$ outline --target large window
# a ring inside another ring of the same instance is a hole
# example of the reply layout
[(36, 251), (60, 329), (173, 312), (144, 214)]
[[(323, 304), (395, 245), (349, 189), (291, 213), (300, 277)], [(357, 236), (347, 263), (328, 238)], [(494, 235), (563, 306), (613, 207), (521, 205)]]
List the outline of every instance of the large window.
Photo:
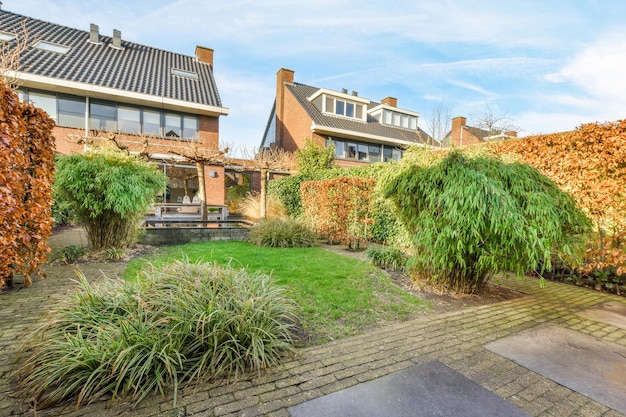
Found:
[(117, 131), (117, 109), (115, 103), (105, 102), (94, 100), (90, 100), (90, 116), (89, 123), (90, 129), (109, 131), (112, 132)]
[(337, 115), (351, 118), (362, 119), (363, 115), (363, 104), (358, 103), (347, 100), (331, 97), (333, 96), (326, 96), (325, 103), (325, 112)]
[(143, 129), (142, 133), (149, 136), (161, 136), (161, 114), (159, 111), (147, 110), (143, 110)]
[(194, 116), (183, 116), (183, 138), (188, 139), (197, 139), (198, 131), (198, 118)]
[(63, 127), (84, 128), (85, 126), (86, 102), (85, 98), (81, 97), (60, 95), (58, 97), (58, 125)]
[[(166, 137), (176, 139), (197, 140), (198, 136), (199, 122), (198, 116), (172, 112), (166, 112), (158, 109), (148, 108), (95, 99), (89, 99), (88, 117), (89, 129), (161, 137)], [(18, 93), (21, 100), (26, 100), (43, 109), (62, 127), (85, 128), (87, 101), (85, 97), (45, 92), (27, 89), (19, 89)]]
[(119, 131), (132, 134), (141, 134), (141, 113), (140, 109), (132, 107), (118, 106), (117, 110), (118, 120), (118, 127)]
[(366, 162), (372, 162), (389, 161), (393, 160), (397, 161), (401, 159), (402, 155), (402, 150), (388, 145), (375, 144), (362, 142), (348, 141), (332, 137), (328, 137), (327, 146), (335, 146), (335, 158), (361, 161)]
[(411, 130), (417, 130), (417, 123), (418, 119), (417, 116), (401, 113), (387, 109), (383, 111), (382, 123), (384, 124)]
[(165, 113), (165, 136), (169, 138), (181, 138), (181, 117), (179, 114)]
[(27, 97), (25, 93), (21, 100), (29, 99), (36, 107), (43, 109), (56, 123), (58, 121), (57, 110), (57, 100), (56, 95), (52, 94), (36, 92), (31, 92)]

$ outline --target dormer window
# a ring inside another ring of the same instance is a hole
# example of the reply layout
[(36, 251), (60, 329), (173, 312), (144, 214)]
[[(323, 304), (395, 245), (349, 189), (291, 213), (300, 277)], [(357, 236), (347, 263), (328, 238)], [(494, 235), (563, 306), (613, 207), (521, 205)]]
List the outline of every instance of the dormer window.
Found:
[(70, 51), (71, 48), (67, 46), (56, 44), (50, 42), (42, 41), (37, 41), (33, 46), (34, 48), (42, 50), (47, 51), (53, 52), (61, 54), (65, 54)]
[(411, 115), (395, 111), (388, 109), (384, 109), (383, 112), (382, 123), (386, 125), (412, 130), (417, 130), (418, 117), (414, 115)]
[(356, 92), (351, 95), (346, 93), (342, 93), (324, 89), (320, 89), (314, 94), (308, 98), (322, 113), (337, 116), (344, 117), (364, 122), (366, 121), (367, 111), (367, 106), (370, 102), (369, 100), (358, 96)]
[(325, 112), (337, 115), (346, 117), (359, 119), (363, 119), (363, 106), (362, 104), (330, 96), (326, 96), (325, 103)]

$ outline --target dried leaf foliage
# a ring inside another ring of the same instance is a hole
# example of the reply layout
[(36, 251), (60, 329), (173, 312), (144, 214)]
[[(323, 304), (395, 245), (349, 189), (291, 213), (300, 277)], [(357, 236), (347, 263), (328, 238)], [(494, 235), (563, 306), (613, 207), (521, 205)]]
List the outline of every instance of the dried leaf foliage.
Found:
[(46, 241), (52, 232), (52, 186), (54, 171), (54, 141), (52, 135), (54, 121), (42, 110), (31, 105), (20, 102), (16, 94), (4, 82), (0, 83), (0, 288), (10, 284), (13, 273), (24, 273), (24, 287), (31, 284), (30, 274), (39, 273), (38, 268), (45, 262), (48, 251)]
[(353, 248), (357, 248), (360, 243), (367, 240), (369, 226), (374, 222), (371, 211), (371, 207), (374, 196), (375, 180), (357, 177), (340, 177), (323, 181), (305, 181), (301, 185), (302, 204), (305, 218), (309, 219), (312, 227), (318, 235), (328, 239), (332, 243), (339, 243), (346, 244)]
[(618, 275), (626, 275), (626, 254), (624, 250), (624, 241), (626, 230), (626, 119), (613, 122), (584, 124), (572, 132), (533, 136), (518, 140), (488, 144), (497, 154), (515, 154), (520, 160), (537, 168), (561, 187), (573, 195), (581, 207), (595, 223), (597, 230), (597, 238), (589, 243), (583, 266), (579, 269), (581, 273), (591, 275), (601, 270), (610, 269)]

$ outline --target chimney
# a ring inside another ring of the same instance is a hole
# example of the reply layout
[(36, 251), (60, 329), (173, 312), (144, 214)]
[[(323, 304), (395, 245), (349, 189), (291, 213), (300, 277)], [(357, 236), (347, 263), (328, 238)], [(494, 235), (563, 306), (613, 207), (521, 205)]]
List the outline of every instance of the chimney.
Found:
[(213, 69), (213, 60), (214, 50), (212, 49), (197, 45), (195, 51), (195, 55), (198, 62), (205, 63), (210, 65), (211, 69)]
[(387, 97), (382, 100), (383, 105), (384, 104), (386, 104), (392, 107), (397, 107), (397, 98), (391, 97)]
[(114, 48), (120, 49), (122, 48), (121, 43), (121, 31), (114, 29), (113, 31), (113, 35), (112, 44)]
[(285, 83), (293, 83), (294, 79), (294, 71), (288, 69), (282, 68), (277, 72), (276, 97), (276, 107), (275, 111), (276, 123), (276, 138), (275, 142), (277, 147), (281, 148), (283, 146), (284, 128), (283, 119), (284, 121), (284, 111)]
[(100, 43), (99, 42), (99, 29), (98, 25), (91, 23), (90, 25), (90, 29), (89, 42), (96, 44)]
[(352, 92), (352, 96), (358, 96), (358, 92), (353, 90)]
[(349, 91), (345, 88), (343, 88), (342, 91), (343, 94), (347, 94), (348, 92)]
[(462, 134), (463, 129), (466, 125), (466, 118), (461, 116), (452, 119), (450, 146), (458, 147), (463, 145), (463, 132)]

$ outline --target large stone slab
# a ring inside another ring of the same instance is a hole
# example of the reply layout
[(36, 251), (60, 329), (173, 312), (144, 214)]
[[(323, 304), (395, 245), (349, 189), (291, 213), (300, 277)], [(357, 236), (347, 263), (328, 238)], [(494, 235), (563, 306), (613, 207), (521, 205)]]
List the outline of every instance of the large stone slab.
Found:
[(587, 396), (626, 415), (626, 347), (552, 324), (545, 324), (515, 334), (485, 345), (487, 349), (513, 361), (560, 384)]
[(619, 328), (626, 329), (626, 304), (615, 301), (610, 301), (582, 311), (578, 314), (583, 317), (596, 321), (599, 321)]
[(529, 415), (438, 361), (434, 361), (411, 367), (405, 370), (300, 404), (289, 409), (291, 417), (326, 417), (331, 416), (354, 417), (390, 417), (411, 416), (420, 417), (455, 416), (480, 417), (497, 416), (520, 417)]

